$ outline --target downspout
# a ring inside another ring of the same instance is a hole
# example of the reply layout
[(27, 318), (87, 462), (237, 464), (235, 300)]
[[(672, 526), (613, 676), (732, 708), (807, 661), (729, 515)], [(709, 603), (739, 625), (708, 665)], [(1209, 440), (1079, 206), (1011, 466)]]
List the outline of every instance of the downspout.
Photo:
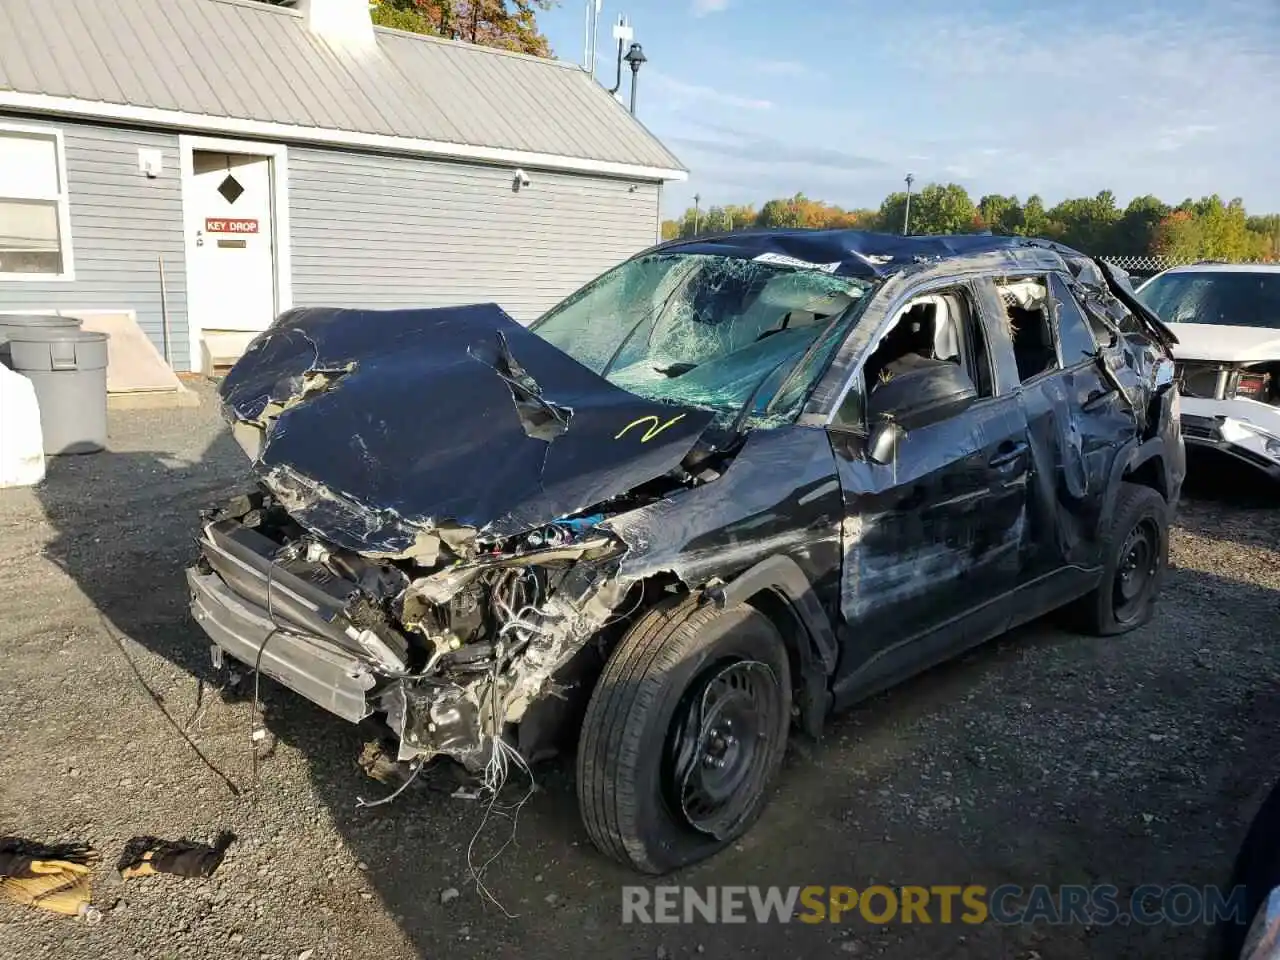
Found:
[(623, 45), (624, 41), (620, 38), (618, 41), (617, 58), (617, 70), (615, 86), (608, 91), (610, 95), (616, 95), (620, 89), (622, 80)]

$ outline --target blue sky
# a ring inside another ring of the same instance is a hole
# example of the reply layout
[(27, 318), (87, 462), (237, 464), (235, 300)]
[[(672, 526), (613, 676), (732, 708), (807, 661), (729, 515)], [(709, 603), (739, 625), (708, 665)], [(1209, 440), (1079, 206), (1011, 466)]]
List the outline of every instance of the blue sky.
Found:
[[(848, 207), (875, 206), (911, 172), (918, 183), (958, 181), (976, 198), (988, 192), (1039, 194), (1049, 203), (1110, 188), (1123, 204), (1136, 194), (1152, 192), (1169, 202), (1210, 193), (1242, 197), (1251, 212), (1280, 212), (1280, 0), (1084, 0), (1048, 3), (1011, 0), (917, 0), (900, 3), (843, 0), (604, 0), (600, 33), (600, 77), (612, 85), (615, 48), (609, 26), (626, 13), (650, 61), (641, 71), (637, 115), (690, 167), (690, 180), (666, 187), (663, 213), (674, 216), (700, 192), (703, 204), (760, 201), (798, 191)], [(559, 58), (582, 61), (585, 0), (565, 0), (539, 19)]]

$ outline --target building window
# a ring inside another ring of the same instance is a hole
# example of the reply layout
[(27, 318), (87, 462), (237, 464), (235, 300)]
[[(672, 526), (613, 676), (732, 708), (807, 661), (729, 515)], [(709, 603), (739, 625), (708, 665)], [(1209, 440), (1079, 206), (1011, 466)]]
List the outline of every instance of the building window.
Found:
[(70, 279), (73, 275), (64, 151), (60, 132), (38, 128), (0, 126), (0, 282), (16, 279)]

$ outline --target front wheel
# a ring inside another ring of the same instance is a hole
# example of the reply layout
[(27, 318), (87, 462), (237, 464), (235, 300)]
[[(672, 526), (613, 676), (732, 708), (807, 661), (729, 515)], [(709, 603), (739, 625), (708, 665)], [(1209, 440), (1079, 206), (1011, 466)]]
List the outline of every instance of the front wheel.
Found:
[(712, 855), (745, 833), (765, 806), (766, 790), (780, 766), (785, 751), (791, 706), (790, 668), (783, 640), (767, 617), (747, 605), (721, 610), (686, 596), (657, 605), (632, 627), (613, 652), (593, 692), (583, 723), (577, 763), (577, 790), (583, 822), (594, 844), (605, 854), (647, 873), (661, 874)]
[(1077, 603), (1074, 611), (1080, 627), (1096, 635), (1103, 636), (1122, 634), (1145, 624), (1151, 619), (1168, 559), (1168, 506), (1163, 497), (1151, 488), (1122, 481), (1113, 513), (1111, 526), (1103, 541), (1105, 567), (1102, 581), (1096, 589)]

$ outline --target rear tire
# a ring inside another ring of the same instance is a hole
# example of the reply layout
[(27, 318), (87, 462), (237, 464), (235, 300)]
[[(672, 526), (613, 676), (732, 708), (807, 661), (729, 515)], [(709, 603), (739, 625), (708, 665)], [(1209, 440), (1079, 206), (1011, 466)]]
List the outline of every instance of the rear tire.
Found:
[(1118, 635), (1145, 625), (1154, 615), (1155, 603), (1167, 564), (1169, 510), (1165, 499), (1155, 489), (1125, 481), (1121, 483), (1109, 529), (1103, 539), (1104, 572), (1099, 586), (1071, 607), (1075, 622), (1081, 629), (1098, 636)]
[(661, 603), (642, 616), (618, 643), (596, 684), (585, 715), (577, 760), (577, 789), (582, 820), (594, 844), (607, 856), (647, 873), (662, 874), (713, 855), (746, 832), (764, 808), (767, 790), (785, 754), (791, 707), (791, 683), (787, 651), (777, 630), (765, 616), (747, 604), (722, 610), (686, 596)]

